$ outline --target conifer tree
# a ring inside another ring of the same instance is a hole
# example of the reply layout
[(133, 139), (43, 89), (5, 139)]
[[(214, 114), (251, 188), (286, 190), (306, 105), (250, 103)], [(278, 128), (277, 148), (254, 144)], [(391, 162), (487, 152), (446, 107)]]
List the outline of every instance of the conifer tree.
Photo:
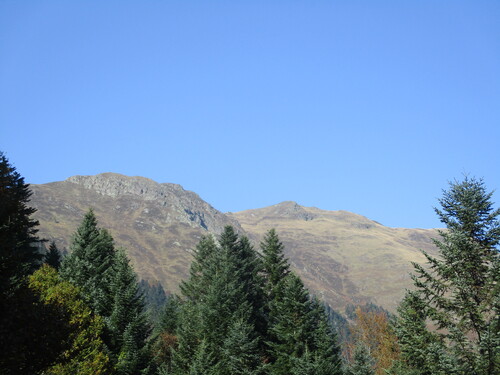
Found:
[(348, 367), (346, 375), (375, 375), (374, 365), (374, 361), (371, 355), (368, 347), (362, 343), (358, 343), (354, 350), (353, 361)]
[[(232, 227), (226, 227), (220, 237), (217, 245), (211, 237), (202, 239), (196, 249), (190, 271), (190, 279), (180, 285), (184, 301), (181, 307), (177, 331), (179, 344), (173, 354), (173, 373), (186, 374), (193, 370), (195, 358), (200, 358), (200, 346), (203, 341), (205, 346), (201, 352), (210, 357), (216, 366), (221, 366), (226, 359), (224, 353), (236, 349), (227, 347), (227, 339), (245, 341), (249, 347), (256, 351), (244, 354), (252, 359), (258, 352), (258, 348), (254, 348), (253, 344), (258, 343), (258, 334), (255, 328), (255, 322), (260, 313), (261, 306), (260, 285), (257, 277), (259, 270), (257, 255), (246, 239), (239, 238)], [(238, 326), (234, 326), (236, 321), (240, 322)]]
[(270, 303), (270, 315), (269, 334), (270, 340), (268, 343), (272, 360), (270, 367), (269, 373), (273, 375), (283, 375), (290, 374), (293, 370), (296, 359), (302, 358), (313, 344), (314, 318), (314, 313), (308, 292), (305, 288), (300, 278), (291, 272), (279, 284), (276, 289), (276, 297)]
[(36, 210), (28, 206), (29, 200), (32, 193), (23, 178), (9, 162), (4, 154), (0, 151), (0, 342), (2, 346), (0, 353), (0, 374), (24, 374), (42, 364), (47, 357), (38, 345), (39, 341), (33, 337), (34, 332), (38, 332), (40, 320), (36, 309), (37, 299), (27, 287), (27, 277), (40, 265), (42, 257), (38, 250), (38, 242), (37, 231), (38, 222), (30, 217)]
[(97, 314), (105, 317), (111, 315), (111, 305), (114, 298), (112, 291), (110, 290), (113, 273), (113, 265), (115, 257), (115, 252), (113, 239), (109, 233), (104, 229), (100, 229), (97, 224), (97, 220), (91, 208), (84, 217), (73, 238), (71, 245), (71, 253), (65, 257), (61, 265), (60, 273), (62, 278), (73, 283), (80, 288), (82, 295), (85, 300)]
[[(439, 232), (441, 238), (434, 241), (439, 251), (439, 257), (434, 257), (424, 252), (428, 263), (428, 269), (414, 263), (415, 271), (414, 280), (417, 291), (409, 293), (402, 306), (402, 318), (399, 323), (399, 334), (403, 343), (401, 347), (403, 356), (409, 363), (411, 357), (423, 358), (421, 352), (416, 352), (413, 347), (420, 348), (429, 358), (419, 360), (440, 364), (440, 371), (461, 374), (493, 375), (500, 372), (500, 337), (498, 312), (500, 289), (500, 263), (498, 246), (500, 239), (500, 224), (498, 220), (500, 210), (493, 208), (492, 193), (488, 193), (482, 180), (466, 177), (462, 182), (453, 182), (440, 200), (441, 208), (435, 210), (447, 229)], [(430, 340), (423, 325), (424, 321), (429, 321), (439, 329)], [(420, 330), (421, 334), (413, 338), (408, 334), (413, 330)], [(419, 317), (418, 326), (409, 318), (413, 315)]]
[(110, 290), (114, 298), (110, 316), (106, 318), (108, 328), (110, 332), (111, 342), (111, 349), (113, 353), (117, 353), (117, 369), (119, 374), (134, 374), (147, 368), (148, 366), (147, 340), (149, 333), (149, 328), (145, 314), (143, 297), (140, 293), (136, 275), (129, 263), (129, 261), (124, 251), (121, 249), (116, 252), (113, 268), (113, 276)]
[(265, 288), (266, 294), (271, 300), (274, 296), (274, 290), (285, 276), (289, 273), (289, 264), (284, 254), (284, 247), (277, 235), (275, 229), (271, 229), (265, 236), (263, 241), (261, 243), (263, 270), (265, 281)]
[(44, 257), (44, 262), (55, 269), (58, 270), (60, 266), (61, 260), (61, 254), (58, 249), (54, 241), (52, 241), (47, 252)]
[(32, 193), (29, 189), (29, 185), (25, 183), (23, 178), (9, 162), (4, 154), (0, 151), (0, 300), (7, 298), (22, 284), (25, 277), (32, 273), (40, 264), (41, 256), (36, 245), (38, 241), (37, 233), (38, 222), (30, 217), (36, 210), (28, 205), (29, 200)]

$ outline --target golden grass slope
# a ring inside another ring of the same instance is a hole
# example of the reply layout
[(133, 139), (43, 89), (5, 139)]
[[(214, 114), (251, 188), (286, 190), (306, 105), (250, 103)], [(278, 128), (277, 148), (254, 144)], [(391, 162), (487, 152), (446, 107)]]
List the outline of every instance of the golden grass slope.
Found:
[(220, 233), (225, 225), (232, 225), (241, 231), (239, 224), (215, 209), (194, 193), (184, 190), (181, 186), (173, 184), (160, 184), (142, 177), (131, 177), (110, 173), (93, 176), (74, 176), (65, 181), (39, 185), (30, 185), (33, 192), (31, 203), (38, 211), (33, 215), (40, 223), (40, 237), (55, 241), (60, 249), (68, 249), (71, 238), (89, 208), (93, 208), (100, 226), (109, 230), (118, 246), (125, 248), (139, 277), (148, 280), (159, 280), (165, 289), (171, 292), (177, 292), (179, 281), (187, 277), (192, 257), (192, 251), (203, 235)]
[(404, 294), (404, 290), (412, 285), (409, 273), (412, 269), (410, 262), (424, 263), (425, 260), (419, 249), (435, 253), (435, 248), (430, 238), (438, 236), (435, 230), (417, 229), (390, 228), (356, 214), (345, 211), (327, 211), (312, 207), (303, 207), (294, 202), (285, 202), (268, 207), (244, 211), (231, 214), (257, 244), (270, 228), (275, 228), (285, 246), (286, 254), (293, 266), (310, 289), (320, 295), (335, 308), (342, 310), (347, 303), (360, 303), (371, 301), (393, 311)]

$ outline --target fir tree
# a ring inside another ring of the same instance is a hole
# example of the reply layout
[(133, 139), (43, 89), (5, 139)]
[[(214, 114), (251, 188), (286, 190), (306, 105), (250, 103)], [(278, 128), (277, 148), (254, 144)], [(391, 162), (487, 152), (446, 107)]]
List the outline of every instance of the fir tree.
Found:
[(111, 305), (114, 297), (110, 289), (113, 275), (113, 264), (115, 257), (115, 252), (113, 239), (109, 233), (104, 229), (97, 228), (97, 220), (93, 210), (89, 210), (77, 230), (73, 238), (71, 245), (71, 253), (65, 257), (61, 265), (60, 273), (62, 278), (73, 283), (80, 288), (83, 297), (96, 313), (105, 317), (111, 315)]
[[(433, 355), (432, 362), (440, 365), (439, 371), (448, 371), (448, 373), (490, 375), (497, 374), (500, 370), (500, 332), (498, 328), (498, 302), (500, 291), (500, 261), (498, 247), (500, 236), (499, 209), (495, 210), (491, 201), (492, 193), (487, 192), (483, 181), (466, 177), (463, 181), (451, 183), (449, 188), (440, 200), (441, 208), (435, 210), (447, 229), (439, 232), (441, 238), (434, 241), (439, 251), (439, 257), (434, 257), (424, 252), (428, 263), (428, 269), (414, 263), (415, 273), (414, 279), (416, 290), (407, 297), (403, 310), (403, 318), (399, 324), (399, 332), (402, 339), (409, 341), (402, 345), (402, 355), (409, 360), (415, 355), (418, 359), (425, 355)], [(439, 330), (434, 334), (437, 338), (428, 343), (427, 329), (422, 326), (424, 321), (431, 321)], [(420, 317), (418, 326), (408, 318), (412, 314)], [(412, 339), (407, 333), (417, 329), (422, 333)], [(414, 352), (412, 345), (426, 353)]]
[[(221, 366), (225, 359), (224, 351), (236, 349), (227, 347), (227, 337), (245, 341), (241, 334), (245, 331), (247, 343), (258, 343), (258, 334), (255, 328), (255, 323), (261, 312), (262, 300), (258, 278), (258, 257), (246, 238), (239, 238), (232, 227), (226, 227), (220, 237), (218, 245), (211, 237), (202, 239), (196, 249), (190, 271), (190, 279), (180, 285), (184, 301), (181, 307), (177, 331), (178, 337), (178, 345), (174, 352), (173, 359), (173, 367), (177, 373), (191, 373), (194, 361), (200, 353), (199, 345), (203, 342), (206, 347), (202, 353), (209, 353), (215, 365)], [(240, 321), (238, 331), (234, 326), (235, 321)], [(253, 352), (245, 355), (254, 356)]]
[(38, 239), (36, 235), (38, 222), (30, 217), (36, 210), (28, 205), (29, 199), (32, 193), (29, 189), (29, 185), (25, 183), (23, 178), (9, 162), (4, 154), (0, 151), (0, 300), (7, 298), (22, 284), (25, 277), (32, 273), (40, 264), (41, 256), (36, 245)]
[(274, 296), (274, 290), (285, 276), (290, 272), (288, 261), (285, 257), (284, 252), (284, 247), (282, 243), (279, 239), (274, 229), (271, 229), (265, 236), (263, 241), (261, 243), (263, 270), (265, 281), (265, 288), (266, 294), (271, 300)]
[(276, 296), (270, 303), (270, 311), (269, 342), (271, 361), (269, 373), (273, 375), (286, 375), (291, 373), (294, 367), (295, 360), (304, 356), (311, 345), (313, 341), (314, 321), (314, 314), (308, 292), (299, 277), (290, 272), (280, 283), (276, 289)]
[(60, 266), (61, 260), (61, 254), (58, 249), (54, 241), (52, 241), (47, 252), (44, 257), (44, 262), (55, 269), (58, 270)]
[(374, 361), (370, 354), (369, 348), (365, 345), (361, 343), (358, 343), (355, 348), (354, 353), (353, 360), (346, 371), (346, 375), (375, 375), (374, 365)]
[(38, 222), (30, 217), (36, 210), (28, 206), (29, 199), (32, 194), (24, 180), (0, 151), (0, 342), (2, 346), (0, 353), (0, 373), (5, 374), (18, 374), (31, 373), (33, 369), (40, 368), (49, 356), (45, 353), (39, 340), (34, 335), (44, 330), (40, 323), (44, 320), (37, 309), (37, 299), (27, 287), (26, 278), (40, 265), (42, 257), (38, 250), (37, 226)]
[(136, 275), (129, 263), (127, 256), (123, 250), (118, 250), (116, 253), (113, 268), (113, 276), (110, 290), (114, 298), (111, 313), (106, 319), (111, 338), (111, 350), (118, 357), (116, 366), (119, 374), (134, 374), (147, 368), (148, 366), (148, 355), (146, 347), (146, 343), (149, 333), (149, 328), (144, 310), (144, 303), (142, 294), (140, 294)]

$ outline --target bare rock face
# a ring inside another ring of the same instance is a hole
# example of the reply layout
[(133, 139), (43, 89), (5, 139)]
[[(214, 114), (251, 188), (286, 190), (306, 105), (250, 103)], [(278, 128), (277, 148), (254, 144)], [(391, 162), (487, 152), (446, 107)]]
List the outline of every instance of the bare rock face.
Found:
[(187, 277), (192, 251), (203, 235), (219, 235), (226, 225), (233, 225), (239, 233), (244, 233), (238, 222), (218, 211), (194, 193), (183, 189), (180, 185), (167, 183), (158, 183), (144, 177), (132, 177), (111, 173), (106, 173), (93, 176), (73, 176), (64, 181), (41, 185), (30, 185), (33, 192), (31, 204), (38, 210), (34, 217), (40, 221), (40, 236), (55, 241), (60, 249), (68, 249), (71, 237), (89, 208), (94, 210), (100, 225), (110, 230), (117, 245), (125, 248), (134, 266), (140, 277), (148, 280), (158, 280), (170, 292), (177, 291), (179, 281)]
[(75, 176), (68, 178), (66, 182), (77, 184), (84, 188), (95, 192), (101, 195), (117, 199), (124, 197), (146, 201), (168, 214), (164, 216), (164, 223), (180, 222), (189, 225), (194, 228), (201, 227), (209, 232), (217, 234), (221, 233), (225, 225), (231, 224), (238, 227), (238, 222), (230, 222), (226, 216), (201, 199), (196, 193), (185, 190), (181, 185), (170, 183), (158, 183), (150, 179), (142, 177), (130, 177), (113, 173), (105, 173), (93, 176)]

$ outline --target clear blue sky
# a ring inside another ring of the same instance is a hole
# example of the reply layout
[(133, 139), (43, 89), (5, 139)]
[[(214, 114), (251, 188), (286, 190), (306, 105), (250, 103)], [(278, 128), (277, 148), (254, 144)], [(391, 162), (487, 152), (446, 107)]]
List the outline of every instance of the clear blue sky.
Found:
[(0, 1), (0, 148), (30, 184), (63, 180), (72, 175), (112, 172), (149, 177), (155, 181), (179, 183), (222, 211), (235, 211), (266, 206), (286, 200), (330, 210), (343, 209), (361, 214), (391, 227), (434, 227), (440, 225), (432, 209), (448, 181), (467, 173), (484, 178), (489, 189), (500, 189), (500, 1), (153, 1)]

